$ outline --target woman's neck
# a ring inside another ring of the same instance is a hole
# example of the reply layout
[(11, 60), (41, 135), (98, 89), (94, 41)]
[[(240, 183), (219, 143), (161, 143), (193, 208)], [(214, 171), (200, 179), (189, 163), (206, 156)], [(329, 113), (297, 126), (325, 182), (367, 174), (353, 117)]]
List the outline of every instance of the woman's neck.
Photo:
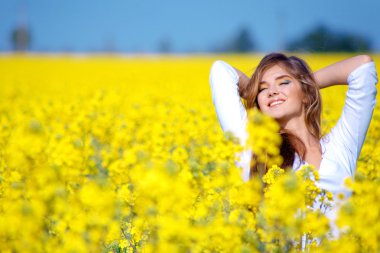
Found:
[(317, 146), (319, 150), (320, 144), (320, 140), (311, 134), (305, 124), (304, 120), (300, 120), (294, 119), (290, 121), (289, 121), (284, 124), (280, 124), (282, 129), (284, 129), (291, 132), (291, 133), (295, 135), (302, 141), (305, 146), (306, 150), (315, 149)]

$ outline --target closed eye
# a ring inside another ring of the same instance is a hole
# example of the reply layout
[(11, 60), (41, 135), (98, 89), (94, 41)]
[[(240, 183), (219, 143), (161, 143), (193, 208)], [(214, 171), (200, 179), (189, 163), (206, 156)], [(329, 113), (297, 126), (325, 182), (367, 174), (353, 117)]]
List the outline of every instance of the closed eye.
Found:
[(291, 81), (290, 80), (286, 80), (280, 83), (280, 85), (284, 85), (283, 84), (285, 85), (290, 84)]
[(260, 88), (259, 91), (259, 93), (266, 89), (268, 88)]

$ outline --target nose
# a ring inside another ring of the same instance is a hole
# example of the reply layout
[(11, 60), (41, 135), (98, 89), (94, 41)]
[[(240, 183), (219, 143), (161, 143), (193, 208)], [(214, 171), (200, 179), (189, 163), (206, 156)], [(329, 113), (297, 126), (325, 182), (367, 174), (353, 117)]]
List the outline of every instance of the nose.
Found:
[(272, 87), (274, 86), (268, 88), (268, 96), (270, 97), (276, 95), (280, 94), (279, 93), (276, 86)]

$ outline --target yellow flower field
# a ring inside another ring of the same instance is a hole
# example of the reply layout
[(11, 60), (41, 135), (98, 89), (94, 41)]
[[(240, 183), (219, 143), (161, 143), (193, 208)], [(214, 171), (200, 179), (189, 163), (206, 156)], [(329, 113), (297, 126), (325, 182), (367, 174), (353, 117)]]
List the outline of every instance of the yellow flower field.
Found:
[[(243, 182), (234, 161), (236, 153), (242, 150), (232, 135), (222, 133), (213, 107), (208, 79), (212, 61), (222, 59), (250, 74), (263, 55), (140, 56), (72, 56), (2, 55), (0, 62), (0, 252), (292, 252), (300, 250), (326, 252), (380, 252), (380, 169), (380, 150), (377, 146), (380, 139), (380, 110), (377, 104), (358, 165), (355, 181), (346, 181), (355, 194), (343, 204), (337, 222), (341, 232), (338, 239), (329, 239), (329, 223), (322, 210), (314, 211), (310, 208), (314, 200), (320, 200), (327, 209), (332, 196), (317, 187), (311, 178), (318, 178), (318, 172), (311, 167), (305, 167), (297, 173), (288, 172), (274, 165), (263, 178)], [(336, 86), (322, 91), (323, 99), (322, 129), (325, 134), (339, 118), (344, 101), (346, 86)], [(269, 142), (264, 138), (272, 133), (267, 126), (274, 122), (255, 111), (250, 111), (250, 117), (257, 119), (249, 127), (256, 130), (254, 142), (265, 142), (271, 150), (276, 149), (276, 143)], [(348, 56), (339, 54), (321, 55), (300, 55), (316, 70)], [(379, 65), (380, 56), (372, 56)]]

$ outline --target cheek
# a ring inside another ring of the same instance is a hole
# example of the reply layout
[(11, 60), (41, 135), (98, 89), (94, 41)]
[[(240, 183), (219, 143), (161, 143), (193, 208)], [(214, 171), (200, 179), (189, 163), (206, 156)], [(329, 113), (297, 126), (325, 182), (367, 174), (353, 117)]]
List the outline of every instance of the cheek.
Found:
[(258, 105), (260, 108), (261, 109), (264, 107), (265, 103), (263, 96), (258, 95), (257, 99)]
[(303, 92), (302, 91), (301, 89), (298, 94), (298, 100), (302, 103), (304, 103), (307, 99)]
[(301, 89), (301, 84), (298, 84), (296, 88), (295, 86), (293, 91), (295, 95), (296, 93), (298, 97), (298, 98), (302, 100), (304, 98), (304, 94), (302, 88)]

